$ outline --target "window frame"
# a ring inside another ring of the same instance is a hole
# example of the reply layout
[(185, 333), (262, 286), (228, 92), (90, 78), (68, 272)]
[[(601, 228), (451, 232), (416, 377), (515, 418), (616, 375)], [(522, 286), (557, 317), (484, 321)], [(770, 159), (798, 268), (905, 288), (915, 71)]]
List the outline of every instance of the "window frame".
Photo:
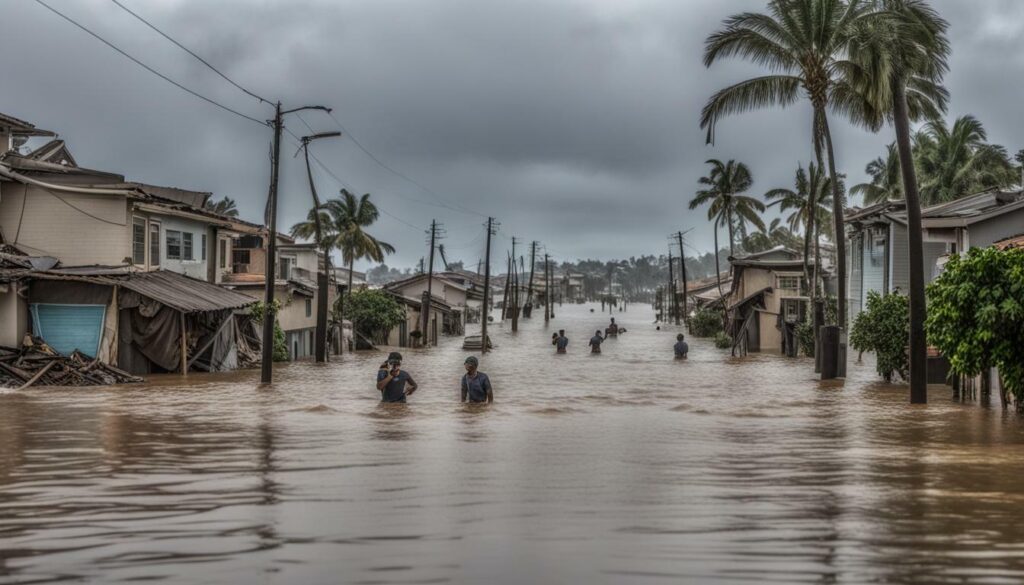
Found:
[(201, 261), (205, 262), (207, 259), (207, 249), (208, 237), (206, 233), (202, 233), (200, 239), (201, 257)]
[(312, 299), (307, 298), (306, 300), (305, 298), (305, 310), (306, 316), (307, 318), (312, 316)]
[(195, 261), (194, 248), (194, 234), (191, 232), (182, 231), (182, 261)]
[[(784, 274), (776, 274), (776, 288), (780, 290), (791, 291), (801, 291), (803, 275), (783, 273)], [(784, 286), (784, 282), (788, 283), (791, 282), (795, 282), (795, 286)]]
[(159, 267), (161, 264), (161, 224), (159, 221), (149, 220), (148, 224), (147, 233), (149, 239), (147, 250), (150, 267)]
[[(165, 230), (166, 256), (168, 260), (183, 260), (183, 242), (182, 231), (178, 230), (171, 230)], [(177, 253), (172, 253), (172, 246), (177, 246)], [(172, 244), (172, 237), (176, 238), (176, 242)]]
[[(146, 267), (146, 257), (148, 253), (147, 241), (148, 229), (146, 218), (142, 217), (134, 216), (132, 223), (132, 261), (134, 265)], [(137, 239), (140, 234), (136, 230), (141, 227), (141, 243)], [(141, 252), (141, 261), (137, 255)], [(141, 250), (136, 247), (141, 245)]]
[(221, 237), (218, 241), (218, 252), (219, 260), (218, 265), (220, 269), (227, 269), (227, 240)]

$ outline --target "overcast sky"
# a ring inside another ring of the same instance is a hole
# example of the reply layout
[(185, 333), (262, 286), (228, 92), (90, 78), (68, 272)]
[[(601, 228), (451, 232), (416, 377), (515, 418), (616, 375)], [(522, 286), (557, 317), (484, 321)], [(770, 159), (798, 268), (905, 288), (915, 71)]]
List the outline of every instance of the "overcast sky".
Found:
[[(251, 0), (120, 0), (254, 92), (292, 106), (323, 103), (367, 150), (428, 190), (381, 169), (348, 138), (317, 143), (313, 151), (347, 185), (360, 194), (368, 192), (386, 215), (369, 231), (399, 249), (388, 265), (411, 266), (426, 252), (424, 228), (435, 218), (445, 226), (450, 257), (474, 266), (483, 253), (483, 221), (491, 214), (502, 223), (493, 258), (503, 257), (511, 236), (543, 242), (554, 258), (619, 258), (666, 251), (668, 233), (692, 227), (688, 242), (699, 252), (713, 249), (705, 210), (689, 211), (687, 205), (709, 158), (744, 160), (753, 170), (755, 196), (773, 187), (791, 186), (797, 162), (811, 159), (808, 105), (735, 117), (724, 120), (712, 148), (697, 125), (700, 107), (713, 91), (759, 71), (741, 62), (702, 67), (702, 42), (730, 13), (764, 8), (765, 0), (521, 0), (496, 2), (480, 0)], [(60, 133), (81, 165), (121, 173), (134, 180), (234, 197), (244, 218), (260, 222), (268, 187), (270, 130), (216, 108), (169, 85), (31, 0), (4, 2), (2, 111)], [(951, 116), (973, 113), (986, 125), (990, 139), (1015, 152), (1024, 146), (1024, 117), (1019, 110), (1024, 88), (1024, 2), (1017, 0), (933, 0), (952, 26)], [(57, 8), (178, 82), (258, 119), (270, 118), (273, 110), (247, 96), (107, 0), (47, 0)], [(839, 169), (854, 183), (864, 180), (864, 166), (891, 141), (891, 130), (872, 135), (833, 120)], [(311, 203), (303, 166), (292, 140), (284, 142), (280, 225), (284, 229), (303, 218)], [(313, 112), (301, 116), (316, 131), (337, 130), (332, 118)], [(321, 194), (335, 195), (342, 185), (320, 170), (315, 174)], [(286, 123), (297, 136), (311, 131), (294, 115)]]

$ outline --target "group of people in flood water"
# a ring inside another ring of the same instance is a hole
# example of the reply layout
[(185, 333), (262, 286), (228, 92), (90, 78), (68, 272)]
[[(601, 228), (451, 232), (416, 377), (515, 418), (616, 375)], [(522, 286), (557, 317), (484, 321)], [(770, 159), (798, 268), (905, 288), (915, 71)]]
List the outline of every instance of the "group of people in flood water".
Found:
[[(391, 352), (387, 360), (379, 368), (377, 378), (377, 390), (381, 392), (381, 402), (406, 402), (406, 397), (412, 395), (419, 387), (410, 374), (401, 367), (402, 355), (398, 352)], [(466, 371), (461, 380), (461, 402), (480, 403), (493, 403), (493, 387), (487, 374), (479, 371), (479, 358), (470, 355), (463, 361)], [(609, 337), (616, 337), (621, 333), (625, 333), (626, 329), (618, 325), (613, 317), (604, 332), (598, 329), (588, 343), (592, 354), (601, 354), (601, 344)], [(563, 329), (552, 335), (552, 345), (556, 347), (556, 354), (567, 354), (569, 340)], [(683, 334), (679, 333), (676, 337), (677, 341), (673, 348), (676, 359), (686, 359), (688, 355), (688, 347)]]

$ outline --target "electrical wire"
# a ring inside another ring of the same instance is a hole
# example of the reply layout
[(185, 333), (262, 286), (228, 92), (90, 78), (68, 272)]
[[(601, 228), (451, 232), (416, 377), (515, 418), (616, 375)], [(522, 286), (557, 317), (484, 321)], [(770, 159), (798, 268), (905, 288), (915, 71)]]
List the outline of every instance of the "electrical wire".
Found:
[(342, 132), (367, 156), (374, 162), (382, 168), (396, 176), (414, 185), (435, 198), (441, 206), (453, 211), (471, 214), (481, 217), (487, 217), (484, 215), (476, 212), (456, 203), (459, 209), (450, 205), (439, 195), (425, 186), (401, 172), (393, 168), (382, 161), (360, 143), (341, 123), (331, 111), (327, 113)]
[(156, 32), (175, 45), (199, 61), (208, 68), (232, 85), (246, 94), (264, 103), (271, 103), (271, 101), (256, 94), (242, 86), (227, 76), (203, 58), (185, 46), (127, 7), (117, 0), (110, 0), (116, 5), (126, 12), (134, 17)]
[(267, 122), (259, 120), (218, 102), (187, 87), (154, 69), (78, 22), (49, 5), (42, 0), (34, 1), (73, 25), (105, 44), (109, 47), (148, 71), (189, 94), (237, 116), (256, 123), (262, 126), (266, 126)]

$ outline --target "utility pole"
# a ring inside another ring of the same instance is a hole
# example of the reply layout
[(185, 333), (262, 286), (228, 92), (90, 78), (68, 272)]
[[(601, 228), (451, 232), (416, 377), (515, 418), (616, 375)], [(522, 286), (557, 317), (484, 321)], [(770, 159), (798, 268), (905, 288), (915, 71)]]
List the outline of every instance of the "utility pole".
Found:
[(309, 156), (309, 145), (312, 141), (324, 138), (341, 136), (341, 132), (327, 132), (302, 137), (300, 147), (304, 155), (310, 189), (314, 205), (313, 210), (316, 246), (323, 247), (324, 259), (323, 271), (317, 270), (317, 305), (315, 351), (315, 361), (319, 363), (327, 361), (327, 323), (328, 301), (328, 274), (330, 270), (330, 247), (324, 244), (322, 223), (320, 214), (321, 206), (311, 171)]
[(669, 276), (669, 287), (667, 290), (667, 298), (672, 300), (667, 321), (672, 319), (673, 313), (675, 313), (678, 321), (678, 309), (676, 301), (673, 261), (671, 248), (669, 248), (668, 260)]
[(508, 300), (511, 281), (511, 258), (507, 256), (507, 269), (503, 293), (501, 318), (503, 323), (508, 314)]
[[(683, 232), (680, 231), (675, 234), (678, 243), (680, 254), (681, 272), (681, 276), (683, 283), (683, 315), (684, 321), (689, 314), (688, 307), (688, 289), (685, 262), (685, 254), (683, 240)], [(676, 325), (680, 325), (679, 320), (677, 315)]]
[(438, 225), (435, 219), (431, 222), (429, 246), (430, 245), (428, 266), (427, 291), (427, 299), (422, 303), (421, 310), (423, 318), (424, 348), (430, 345), (430, 333), (429, 329), (430, 321), (430, 305), (432, 302), (432, 282), (434, 263), (434, 256), (438, 234)]
[(485, 259), (484, 297), (481, 317), (482, 327), (481, 352), (485, 353), (489, 351), (487, 330), (489, 311), (490, 289), (490, 269), (491, 247), (491, 238), (494, 232), (494, 217), (488, 217), (487, 224), (487, 233)]
[(275, 117), (270, 123), (274, 130), (271, 169), (271, 178), (266, 211), (268, 227), (267, 246), (267, 254), (265, 262), (265, 299), (261, 363), (261, 383), (268, 384), (272, 382), (272, 366), (276, 313), (274, 309), (274, 292), (276, 265), (276, 232), (280, 162), (280, 149), (284, 115), (298, 111), (314, 109), (328, 112), (332, 109), (322, 106), (306, 106), (285, 111), (281, 110), (281, 102), (276, 102), (275, 107)]
[(549, 255), (545, 253), (544, 267), (545, 265), (545, 303), (544, 307), (545, 311), (545, 324), (548, 324), (550, 320), (550, 310), (551, 288), (551, 276)]
[(538, 243), (536, 240), (531, 243), (531, 251), (530, 256), (531, 260), (530, 265), (531, 266), (529, 279), (528, 283), (527, 302), (529, 309), (525, 314), (525, 317), (530, 318), (532, 317), (533, 300), (533, 287), (535, 267), (535, 260), (536, 250)]

